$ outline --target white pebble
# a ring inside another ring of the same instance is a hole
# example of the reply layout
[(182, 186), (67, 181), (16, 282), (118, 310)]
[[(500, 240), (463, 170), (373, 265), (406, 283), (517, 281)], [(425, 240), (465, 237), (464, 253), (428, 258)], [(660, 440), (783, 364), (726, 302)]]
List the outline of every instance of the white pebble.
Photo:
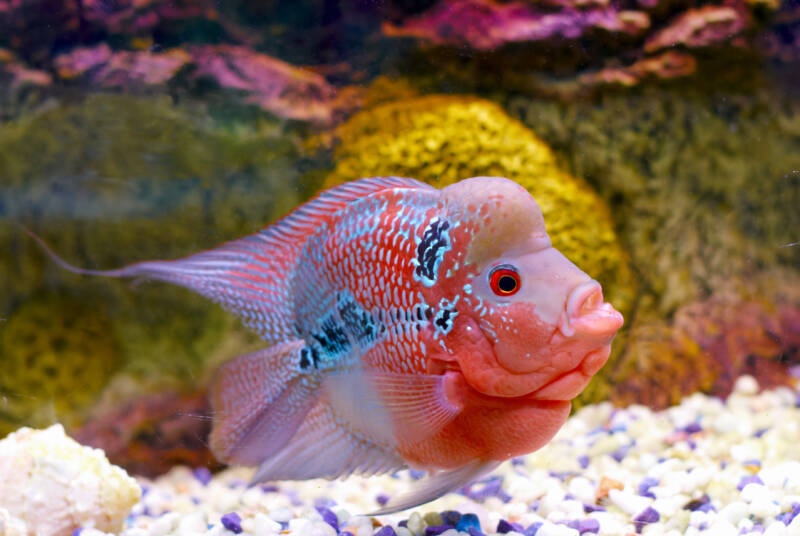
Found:
[(768, 526), (764, 532), (764, 536), (787, 536), (788, 531), (787, 526), (780, 522), (774, 522)]
[(757, 394), (759, 387), (757, 380), (753, 376), (747, 375), (742, 375), (735, 382), (733, 390), (736, 394), (745, 395), (753, 395)]
[(724, 519), (718, 519), (707, 530), (702, 533), (709, 536), (736, 536), (738, 532), (737, 528), (731, 523)]
[(787, 527), (787, 536), (800, 536), (800, 515), (797, 515)]
[(270, 512), (270, 517), (277, 522), (287, 522), (291, 521), (294, 517), (293, 513), (291, 509), (286, 507), (281, 507), (283, 508), (278, 508)]
[(185, 516), (180, 520), (177, 526), (177, 533), (180, 535), (186, 535), (206, 532), (207, 528), (207, 524), (204, 513), (201, 511), (196, 511)]
[(652, 499), (647, 497), (643, 497), (624, 490), (613, 489), (609, 491), (609, 499), (624, 512), (632, 516), (637, 514), (651, 505)]
[(596, 487), (588, 478), (582, 477), (575, 477), (570, 480), (568, 487), (568, 492), (581, 501), (585, 503), (593, 503), (595, 499)]
[(766, 497), (757, 497), (749, 504), (749, 514), (759, 518), (766, 519), (774, 518), (776, 516), (780, 513), (780, 505)]
[(559, 524), (555, 524), (548, 521), (545, 521), (537, 532), (537, 536), (579, 536), (579, 532), (575, 529)]
[(163, 536), (173, 531), (180, 516), (176, 513), (172, 512), (164, 515), (156, 520), (152, 525), (150, 529), (150, 536)]
[(272, 536), (280, 532), (281, 528), (280, 524), (261, 512), (255, 513), (253, 527), (254, 536)]
[(724, 506), (719, 512), (719, 517), (733, 524), (738, 523), (740, 519), (745, 518), (748, 514), (749, 508), (747, 504), (741, 501), (734, 501)]

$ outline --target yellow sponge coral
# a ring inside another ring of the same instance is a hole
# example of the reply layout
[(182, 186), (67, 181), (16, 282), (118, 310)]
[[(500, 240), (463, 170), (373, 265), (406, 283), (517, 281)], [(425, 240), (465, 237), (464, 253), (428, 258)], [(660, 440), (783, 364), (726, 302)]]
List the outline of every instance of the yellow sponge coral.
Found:
[(561, 170), (552, 151), (525, 126), (507, 115), (502, 108), (487, 100), (469, 97), (435, 95), (399, 101), (362, 111), (337, 128), (335, 136), (339, 143), (335, 152), (335, 168), (325, 183), (326, 187), (366, 176), (394, 175), (412, 177), (439, 187), (473, 176), (504, 176), (521, 184), (535, 197), (543, 213), (548, 231), (555, 246), (584, 270), (602, 283), (609, 301), (624, 312), (629, 311), (634, 295), (632, 273), (612, 225), (607, 207), (587, 184)]

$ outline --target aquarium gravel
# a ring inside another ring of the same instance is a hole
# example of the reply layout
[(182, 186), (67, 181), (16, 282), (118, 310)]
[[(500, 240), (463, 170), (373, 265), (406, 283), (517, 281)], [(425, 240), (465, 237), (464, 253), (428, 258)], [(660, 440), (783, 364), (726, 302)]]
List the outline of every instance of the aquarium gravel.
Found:
[[(535, 453), (512, 460), (473, 485), (409, 512), (377, 517), (365, 516), (422, 475), (409, 470), (391, 476), (328, 482), (320, 480), (247, 486), (250, 471), (236, 467), (212, 476), (204, 469), (177, 468), (155, 481), (139, 479), (144, 495), (126, 522), (124, 536), (222, 534), (322, 536), (441, 536), (505, 534), (530, 536), (629, 535), (682, 534), (800, 536), (800, 392), (785, 388), (760, 393), (753, 377), (740, 378), (727, 401), (699, 394), (684, 399), (681, 404), (658, 413), (640, 405), (618, 410), (606, 402), (578, 410), (549, 445)], [(99, 532), (87, 528), (80, 536), (99, 536)]]

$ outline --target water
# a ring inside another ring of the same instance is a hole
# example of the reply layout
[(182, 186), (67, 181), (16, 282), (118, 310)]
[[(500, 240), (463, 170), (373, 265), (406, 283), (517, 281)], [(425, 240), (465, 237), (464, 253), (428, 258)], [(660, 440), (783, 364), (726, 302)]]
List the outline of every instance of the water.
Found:
[[(514, 11), (486, 1), (473, 11), (431, 2), (176, 3), (156, 0), (135, 7), (126, 2), (0, 2), (0, 412), (0, 436), (25, 425), (43, 427), (58, 421), (83, 442), (104, 447), (112, 460), (140, 474), (159, 474), (177, 463), (216, 466), (205, 444), (209, 426), (205, 387), (217, 364), (261, 345), (258, 339), (215, 305), (185, 290), (158, 283), (119, 281), (73, 275), (60, 269), (11, 222), (23, 223), (76, 266), (111, 269), (137, 260), (179, 257), (252, 232), (285, 214), (323, 188), (359, 177), (390, 174), (415, 177), (440, 187), (469, 176), (502, 175), (525, 185), (540, 202), (554, 245), (603, 284), (606, 296), (627, 318), (609, 362), (575, 404), (608, 401), (666, 407), (697, 391), (726, 397), (740, 373), (754, 375), (763, 387), (791, 384), (800, 357), (800, 95), (797, 91), (800, 23), (796, 1), (666, 5), (655, 2), (587, 3), (553, 2)], [(680, 30), (705, 17), (721, 21), (695, 33)], [(527, 35), (512, 32), (512, 21), (526, 20)], [(481, 29), (486, 12), (493, 13), (492, 31)]]

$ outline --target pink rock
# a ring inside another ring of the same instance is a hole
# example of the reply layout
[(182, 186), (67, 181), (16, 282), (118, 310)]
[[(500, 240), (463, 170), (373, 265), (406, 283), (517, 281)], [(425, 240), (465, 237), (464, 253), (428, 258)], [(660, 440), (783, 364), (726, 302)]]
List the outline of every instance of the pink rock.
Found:
[(191, 48), (192, 59), (196, 67), (194, 77), (209, 77), (216, 81), (221, 87), (239, 90), (250, 93), (245, 99), (281, 117), (322, 122), (327, 122), (331, 120), (335, 91), (321, 75), (289, 64), (247, 48), (227, 45), (210, 45)]
[(193, 17), (214, 16), (213, 3), (201, 0), (83, 0), (83, 12), (86, 19), (99, 25), (103, 26), (113, 33), (135, 34), (144, 32), (153, 28), (162, 20), (175, 20)]
[(547, 10), (520, 2), (497, 3), (492, 0), (443, 0), (431, 9), (415, 17), (409, 18), (400, 27), (385, 22), (382, 29), (387, 36), (416, 37), (438, 45), (467, 46), (480, 50), (491, 50), (508, 43), (545, 40), (556, 37), (576, 39), (592, 28), (637, 35), (647, 29), (651, 23), (647, 13), (636, 11), (619, 11), (612, 7), (597, 7), (597, 2), (583, 4), (591, 7), (584, 10), (574, 8), (581, 4), (565, 0), (561, 10)]
[(611, 85), (633, 86), (647, 78), (668, 79), (691, 75), (695, 72), (697, 65), (696, 59), (692, 56), (674, 51), (667, 51), (657, 56), (646, 58), (638, 61), (627, 67), (607, 68), (595, 73), (586, 74), (579, 77), (580, 84), (584, 86)]
[(741, 32), (748, 25), (748, 16), (746, 11), (727, 6), (705, 6), (703, 7), (690, 9), (678, 16), (665, 28), (655, 33), (645, 44), (645, 51), (649, 53), (661, 49), (677, 45), (682, 45), (691, 48), (709, 46), (726, 42)]
[(52, 78), (50, 74), (44, 71), (31, 69), (19, 61), (12, 52), (4, 48), (0, 48), (0, 72), (8, 82), (10, 89), (14, 90), (26, 86), (49, 86), (52, 82)]
[(68, 53), (59, 56), (55, 58), (54, 63), (59, 76), (66, 79), (74, 78), (82, 75), (91, 69), (107, 63), (112, 58), (112, 52), (109, 46), (105, 42), (93, 47), (83, 47), (75, 49)]
[(105, 43), (95, 47), (79, 48), (56, 58), (55, 63), (60, 77), (73, 78), (86, 75), (95, 84), (107, 87), (125, 87), (143, 85), (156, 85), (165, 83), (183, 66), (191, 60), (190, 55), (181, 49), (173, 49), (159, 53), (147, 51), (121, 51), (113, 52)]

